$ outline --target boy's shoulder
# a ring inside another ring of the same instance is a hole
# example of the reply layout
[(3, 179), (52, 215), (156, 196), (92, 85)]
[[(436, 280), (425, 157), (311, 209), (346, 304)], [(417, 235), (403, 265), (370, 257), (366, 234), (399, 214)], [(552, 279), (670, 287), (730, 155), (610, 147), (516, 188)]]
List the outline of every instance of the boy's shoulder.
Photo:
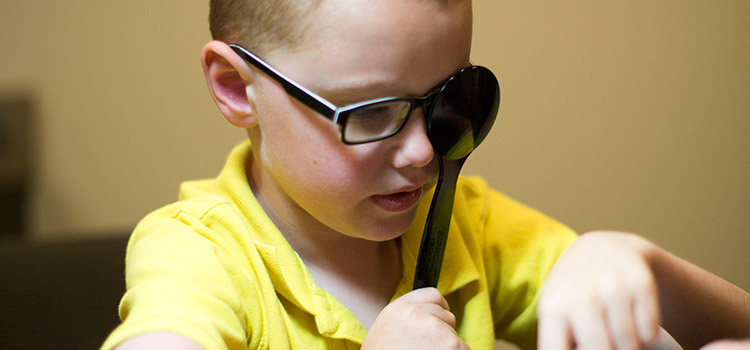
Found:
[(210, 229), (217, 220), (224, 221), (237, 221), (237, 225), (243, 225), (229, 198), (212, 190), (216, 179), (207, 179), (183, 182), (180, 187), (180, 194), (178, 200), (155, 210), (146, 215), (139, 223), (136, 228), (136, 233), (140, 231), (155, 231), (176, 232), (182, 230), (188, 230), (193, 231)]
[(558, 241), (563, 246), (569, 244), (577, 235), (571, 228), (539, 210), (534, 208), (492, 188), (481, 177), (475, 176), (461, 178), (458, 184), (454, 208), (454, 215), (460, 227), (465, 226), (470, 228), (463, 231), (474, 235), (482, 231), (487, 242), (493, 241), (497, 244), (517, 248), (523, 247), (532, 248), (546, 245), (540, 242)]
[(218, 208), (231, 205), (231, 200), (225, 196), (213, 190), (216, 180), (214, 179), (204, 179), (183, 182), (180, 187), (178, 200), (152, 212), (149, 216), (176, 217), (182, 214), (198, 218), (202, 218)]
[(538, 210), (529, 206), (506, 194), (493, 188), (480, 176), (461, 176), (456, 191), (456, 206), (464, 206), (469, 208), (478, 215), (484, 217), (491, 214), (493, 219), (507, 221), (521, 221), (554, 220)]

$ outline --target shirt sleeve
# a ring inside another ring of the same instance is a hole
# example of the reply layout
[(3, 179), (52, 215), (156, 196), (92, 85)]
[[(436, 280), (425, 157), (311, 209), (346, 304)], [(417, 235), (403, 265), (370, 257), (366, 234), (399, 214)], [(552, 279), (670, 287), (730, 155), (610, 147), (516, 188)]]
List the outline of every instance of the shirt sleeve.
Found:
[(162, 210), (151, 214), (139, 224), (129, 242), (126, 265), (126, 276), (127, 290), (121, 302), (119, 310), (123, 323), (114, 330), (103, 346), (104, 350), (111, 349), (126, 339), (142, 333), (157, 331), (170, 331), (189, 337), (207, 349), (247, 349), (247, 339), (245, 319), (242, 311), (240, 294), (232, 279), (233, 269), (227, 254), (210, 239), (210, 234), (204, 234), (208, 229), (200, 224), (200, 219), (181, 212)]
[(510, 341), (525, 349), (536, 349), (537, 322), (536, 309), (539, 293), (544, 280), (558, 257), (577, 236), (571, 229), (537, 211), (519, 203), (493, 190), (485, 188), (487, 208), (484, 223), (484, 246), (485, 269), (491, 301), (496, 337)]

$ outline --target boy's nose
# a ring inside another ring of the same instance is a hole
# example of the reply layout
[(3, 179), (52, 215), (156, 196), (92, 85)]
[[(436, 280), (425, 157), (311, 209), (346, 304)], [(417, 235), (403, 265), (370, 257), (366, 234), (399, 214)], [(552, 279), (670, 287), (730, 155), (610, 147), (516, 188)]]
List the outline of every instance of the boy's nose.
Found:
[(434, 150), (430, 141), (427, 135), (426, 122), (423, 108), (418, 108), (412, 112), (407, 123), (395, 138), (398, 143), (394, 149), (393, 160), (393, 165), (397, 168), (401, 168), (410, 166), (415, 167), (425, 167), (431, 162), (434, 156)]

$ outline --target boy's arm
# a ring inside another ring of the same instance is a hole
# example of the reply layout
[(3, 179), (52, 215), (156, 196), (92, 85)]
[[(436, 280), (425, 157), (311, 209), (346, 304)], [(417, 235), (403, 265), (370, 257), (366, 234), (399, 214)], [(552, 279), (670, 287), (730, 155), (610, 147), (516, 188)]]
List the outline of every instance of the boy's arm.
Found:
[(750, 293), (688, 262), (652, 245), (652, 252), (649, 258), (653, 273), (659, 287), (659, 297), (665, 328), (686, 348), (697, 348), (719, 338), (731, 338), (750, 337)]
[(750, 349), (750, 338), (745, 339), (737, 340), (722, 340), (714, 342), (705, 347), (704, 347), (699, 350), (745, 350)]
[(674, 256), (639, 236), (616, 232), (593, 232), (582, 235), (562, 255), (550, 273), (543, 289), (538, 308), (540, 349), (570, 349), (574, 344), (582, 348), (602, 349), (613, 348), (633, 349), (651, 341), (657, 336), (662, 314), (664, 319), (663, 325), (680, 344), (687, 348), (697, 348), (713, 340), (728, 337), (750, 337), (750, 294), (710, 273)]
[(170, 332), (152, 332), (136, 336), (133, 337), (123, 342), (114, 349), (117, 350), (202, 350), (203, 348), (198, 344), (192, 340), (184, 336)]

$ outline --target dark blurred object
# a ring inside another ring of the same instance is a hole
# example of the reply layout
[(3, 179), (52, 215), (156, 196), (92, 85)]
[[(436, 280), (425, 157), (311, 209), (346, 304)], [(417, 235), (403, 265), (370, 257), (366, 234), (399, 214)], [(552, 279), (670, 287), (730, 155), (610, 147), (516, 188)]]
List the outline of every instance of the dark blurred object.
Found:
[(30, 98), (20, 97), (15, 98), (7, 97), (0, 97), (0, 237), (5, 237), (24, 234), (28, 229), (27, 225), (28, 219), (27, 210), (30, 187), (30, 180), (35, 159), (33, 149), (35, 145), (33, 141), (34, 122), (33, 103)]
[(123, 234), (107, 238), (83, 239), (74, 241), (39, 243), (32, 243), (19, 240), (14, 242), (7, 241), (0, 244), (0, 349), (6, 350), (27, 349), (98, 349), (106, 337), (119, 323), (117, 307), (125, 289), (124, 276), (124, 261), (128, 235)]

